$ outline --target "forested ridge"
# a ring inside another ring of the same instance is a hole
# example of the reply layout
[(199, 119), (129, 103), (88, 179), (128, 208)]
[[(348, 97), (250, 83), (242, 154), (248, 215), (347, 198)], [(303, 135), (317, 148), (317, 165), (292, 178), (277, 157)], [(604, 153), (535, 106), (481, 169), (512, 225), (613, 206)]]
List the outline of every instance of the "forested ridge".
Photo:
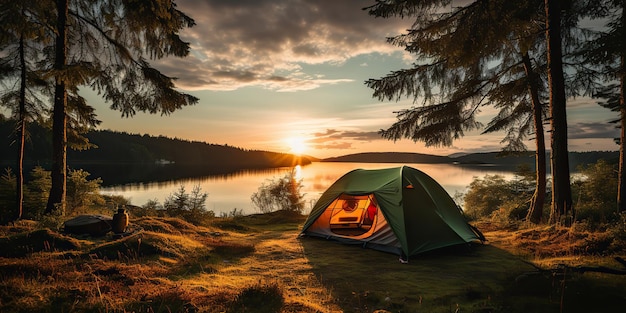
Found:
[[(443, 156), (415, 153), (385, 152), (360, 153), (322, 159), (325, 162), (362, 162), (385, 163), (452, 163), (462, 165), (494, 165), (510, 167), (514, 167), (522, 164), (526, 164), (534, 169), (535, 163), (534, 157), (536, 152), (530, 151), (519, 153), (506, 155), (496, 152), (473, 153), (464, 155), (457, 155)], [(619, 151), (587, 151), (585, 152), (569, 152), (570, 163), (570, 167), (574, 170), (581, 166), (595, 163), (599, 160), (604, 160), (610, 164), (617, 164), (619, 157)], [(549, 159), (549, 152), (546, 159)]]
[[(141, 164), (153, 164), (164, 161), (182, 165), (198, 165), (252, 168), (291, 166), (295, 164), (307, 164), (311, 162), (311, 157), (300, 157), (289, 154), (255, 150), (251, 150), (225, 145), (211, 144), (203, 142), (169, 138), (164, 136), (156, 136), (132, 134), (107, 130), (89, 131), (85, 136), (95, 147), (85, 150), (74, 150), (68, 149), (68, 162), (71, 167), (78, 167), (82, 164), (95, 163), (104, 164), (108, 163)], [(26, 144), (25, 155), (25, 161), (37, 164), (49, 164), (51, 160), (51, 134), (48, 129), (38, 124), (34, 123), (28, 126), (30, 136)], [(15, 160), (17, 152), (12, 133), (14, 123), (9, 120), (2, 120), (0, 124), (0, 136), (7, 139), (2, 141), (0, 152), (0, 160), (5, 164), (12, 164)]]
[[(266, 151), (252, 150), (230, 146), (158, 136), (132, 134), (107, 130), (90, 131), (86, 136), (96, 147), (82, 151), (68, 150), (68, 163), (73, 167), (91, 163), (106, 164), (154, 164), (162, 160), (181, 165), (198, 165), (251, 168), (290, 166), (294, 164), (307, 164), (318, 159), (308, 156), (298, 157), (293, 155)], [(527, 164), (534, 168), (534, 152), (530, 151), (513, 155), (504, 156), (497, 152), (474, 153), (458, 156), (443, 156), (415, 153), (381, 152), (360, 153), (322, 159), (325, 162), (363, 162), (386, 163), (456, 163), (466, 165), (495, 164), (505, 166), (515, 166), (519, 164)], [(26, 144), (25, 158), (27, 162), (44, 165), (50, 163), (51, 147), (51, 135), (48, 129), (34, 122), (29, 127), (30, 136)], [(587, 152), (570, 152), (570, 165), (574, 170), (580, 165), (592, 164), (601, 159), (613, 164), (618, 163), (619, 151), (589, 151)], [(3, 164), (11, 164), (15, 161), (16, 149), (12, 135), (13, 123), (4, 119), (0, 124), (0, 137), (8, 139), (1, 142), (0, 159)]]

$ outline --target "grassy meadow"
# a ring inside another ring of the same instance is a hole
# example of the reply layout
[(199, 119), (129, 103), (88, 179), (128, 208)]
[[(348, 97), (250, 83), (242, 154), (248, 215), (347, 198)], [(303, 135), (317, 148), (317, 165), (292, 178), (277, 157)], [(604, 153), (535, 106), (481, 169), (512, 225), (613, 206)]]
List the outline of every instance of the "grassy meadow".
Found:
[[(592, 232), (574, 227), (538, 226), (533, 228), (480, 222), (475, 223), (490, 241), (483, 245), (447, 249), (414, 257), (409, 264), (401, 264), (394, 255), (314, 238), (298, 238), (305, 216), (276, 212), (232, 218), (215, 218), (209, 226), (197, 226), (175, 218), (132, 218), (128, 234), (119, 237), (110, 233), (103, 237), (69, 236), (47, 229), (39, 229), (27, 221), (0, 228), (0, 312), (622, 312), (626, 305), (626, 268), (615, 257), (626, 257), (626, 250), (602, 231)], [(600, 273), (605, 269), (615, 269), (615, 274)]]

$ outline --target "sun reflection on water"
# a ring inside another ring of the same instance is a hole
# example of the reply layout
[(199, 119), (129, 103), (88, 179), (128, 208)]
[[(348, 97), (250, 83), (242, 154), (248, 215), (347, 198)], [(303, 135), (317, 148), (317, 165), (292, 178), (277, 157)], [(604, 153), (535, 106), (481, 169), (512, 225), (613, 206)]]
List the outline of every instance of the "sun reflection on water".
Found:
[[(302, 182), (302, 191), (306, 205), (304, 213), (308, 213), (321, 194), (339, 178), (349, 171), (359, 168), (368, 169), (377, 169), (401, 166), (403, 164), (389, 163), (357, 163), (335, 162), (315, 162), (308, 165), (291, 168), (280, 168), (260, 170), (250, 170), (232, 174), (197, 178), (190, 178), (158, 183), (147, 183), (119, 186), (106, 187), (101, 189), (102, 193), (112, 195), (120, 195), (131, 200), (132, 204), (142, 206), (150, 200), (156, 200), (163, 204), (164, 199), (183, 186), (188, 193), (196, 186), (200, 186), (203, 192), (209, 193), (205, 208), (214, 211), (218, 216), (221, 212), (228, 213), (235, 208), (242, 210), (244, 214), (252, 214), (260, 211), (252, 205), (250, 198), (253, 193), (257, 192), (260, 186), (270, 180), (282, 177), (290, 171), (294, 171), (295, 178)], [(459, 192), (465, 192), (469, 184), (477, 177), (482, 178), (487, 174), (491, 175), (498, 174), (510, 179), (514, 176), (514, 172), (492, 167), (477, 167), (471, 168), (450, 164), (405, 164), (424, 172), (441, 184), (452, 197)]]

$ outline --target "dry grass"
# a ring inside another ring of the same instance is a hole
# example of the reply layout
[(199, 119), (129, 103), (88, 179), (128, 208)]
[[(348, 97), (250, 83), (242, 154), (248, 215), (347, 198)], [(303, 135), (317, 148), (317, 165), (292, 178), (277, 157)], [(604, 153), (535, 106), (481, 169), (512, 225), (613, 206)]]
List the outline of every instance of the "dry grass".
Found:
[[(296, 238), (298, 223), (282, 224), (278, 228), (290, 228), (289, 233), (261, 229), (245, 232), (235, 232), (213, 227), (200, 227), (175, 219), (144, 218), (133, 221), (131, 227), (135, 232), (131, 235), (116, 239), (111, 235), (99, 238), (74, 238), (47, 230), (35, 230), (31, 227), (16, 228), (3, 227), (0, 232), (4, 255), (0, 259), (0, 312), (225, 312), (239, 312), (259, 305), (258, 294), (267, 296), (281, 292), (270, 307), (280, 304), (282, 312), (320, 312), (332, 307), (329, 296), (310, 271), (310, 267), (302, 256), (302, 250)], [(247, 217), (234, 221), (219, 220), (221, 224), (247, 223), (251, 225), (268, 225), (254, 217)], [(277, 216), (267, 216), (274, 221)], [(57, 244), (45, 244), (41, 242), (52, 242)], [(76, 244), (68, 247), (67, 242)]]
[(622, 257), (626, 255), (626, 245), (612, 231), (608, 229), (592, 231), (580, 224), (576, 224), (571, 227), (567, 227), (551, 225), (509, 225), (505, 227), (499, 227), (484, 222), (476, 224), (486, 235), (492, 244), (503, 248), (511, 253), (522, 257), (538, 265), (545, 267), (553, 267), (558, 265), (577, 266), (585, 265), (590, 266), (620, 266), (613, 258), (621, 255)]
[(611, 261), (613, 256), (624, 254), (624, 250), (612, 244), (608, 233), (553, 227), (524, 228), (510, 227), (504, 229), (485, 224), (479, 225), (491, 243), (469, 249), (448, 249), (412, 258), (410, 264), (400, 264), (396, 256), (354, 246), (346, 246), (320, 239), (297, 237), (303, 217), (268, 214), (217, 220), (211, 227), (198, 227), (177, 219), (147, 218), (131, 220), (134, 234), (120, 238), (110, 235), (100, 238), (70, 237), (47, 230), (40, 230), (28, 223), (0, 229), (0, 312), (375, 312), (555, 312), (564, 307), (566, 312), (619, 312), (626, 304), (626, 279), (612, 275), (544, 272), (536, 268), (553, 268), (559, 264), (619, 266)]

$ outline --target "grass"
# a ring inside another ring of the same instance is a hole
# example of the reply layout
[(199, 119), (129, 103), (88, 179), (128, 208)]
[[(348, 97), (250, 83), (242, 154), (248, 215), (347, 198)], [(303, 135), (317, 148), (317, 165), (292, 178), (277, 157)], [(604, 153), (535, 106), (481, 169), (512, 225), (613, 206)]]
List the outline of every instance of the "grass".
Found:
[(625, 269), (612, 258), (625, 255), (625, 246), (615, 243), (608, 232), (591, 232), (581, 228), (537, 227), (497, 227), (488, 223), (477, 223), (490, 241), (487, 245), (446, 249), (413, 257), (409, 264), (399, 264), (397, 256), (354, 246), (348, 246), (316, 238), (298, 238), (299, 230), (304, 220), (303, 216), (272, 213), (215, 220), (209, 227), (200, 227), (177, 219), (159, 218), (131, 219), (132, 235), (119, 238), (110, 234), (103, 237), (71, 237), (48, 230), (38, 230), (31, 222), (0, 228), (0, 312), (376, 312), (621, 312), (626, 305), (626, 279), (622, 276), (588, 272), (578, 273), (571, 270), (579, 266), (605, 266)]
[(394, 312), (447, 312), (459, 310), (463, 312), (471, 312), (496, 309), (496, 305), (493, 301), (503, 290), (502, 282), (509, 280), (511, 272), (521, 272), (531, 270), (530, 266), (506, 252), (493, 246), (475, 247), (470, 250), (462, 249), (449, 249), (412, 258), (409, 264), (401, 264), (396, 257), (371, 250), (352, 247), (350, 255), (345, 253), (346, 246), (330, 245), (324, 241), (311, 238), (303, 241), (306, 256), (310, 261), (317, 276), (322, 278), (325, 285), (332, 286), (334, 297), (346, 311), (359, 312), (370, 312), (375, 309), (383, 309)]

